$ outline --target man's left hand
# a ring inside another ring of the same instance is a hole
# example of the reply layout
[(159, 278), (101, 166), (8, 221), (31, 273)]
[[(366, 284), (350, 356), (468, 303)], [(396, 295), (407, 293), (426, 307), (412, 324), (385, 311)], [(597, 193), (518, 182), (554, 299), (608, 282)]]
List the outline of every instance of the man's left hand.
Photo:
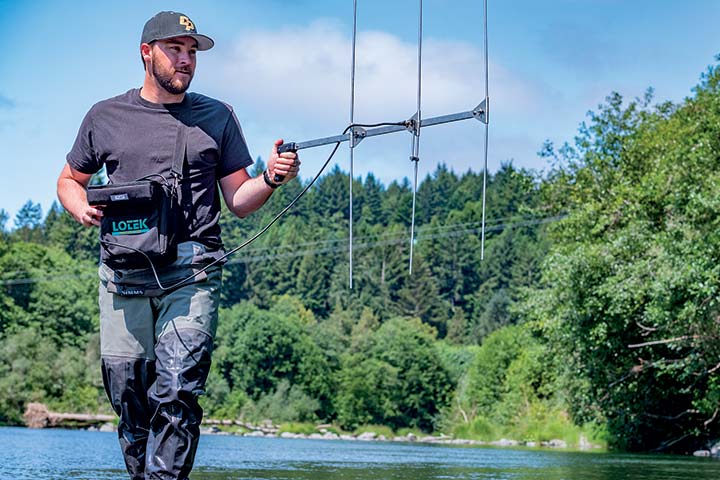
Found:
[(278, 154), (277, 148), (284, 143), (282, 139), (277, 139), (274, 144), (268, 162), (268, 172), (271, 179), (275, 183), (276, 175), (283, 177), (282, 181), (278, 182), (280, 185), (286, 183), (297, 176), (301, 162), (300, 161), (297, 152), (286, 152)]

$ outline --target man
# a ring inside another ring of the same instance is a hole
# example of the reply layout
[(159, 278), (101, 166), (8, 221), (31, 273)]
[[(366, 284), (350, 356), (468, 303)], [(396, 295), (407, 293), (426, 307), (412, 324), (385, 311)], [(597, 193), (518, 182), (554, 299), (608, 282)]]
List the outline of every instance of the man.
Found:
[[(58, 198), (69, 213), (84, 226), (99, 226), (104, 210), (88, 204), (86, 188), (93, 174), (105, 166), (110, 183), (130, 182), (154, 174), (169, 176), (180, 128), (187, 129), (186, 153), (180, 190), (184, 225), (175, 263), (160, 270), (162, 283), (171, 284), (223, 255), (219, 224), (221, 194), (228, 208), (240, 218), (262, 207), (275, 188), (298, 175), (299, 162), (295, 153), (276, 153), (281, 140), (275, 142), (264, 174), (252, 179), (245, 168), (253, 164), (239, 124), (230, 106), (199, 94), (186, 93), (195, 72), (196, 52), (213, 48), (213, 39), (197, 33), (195, 25), (185, 14), (162, 11), (146, 22), (141, 39), (140, 52), (146, 73), (142, 87), (98, 103), (87, 113), (58, 181)], [(132, 295), (120, 289), (124, 282), (154, 282), (147, 269), (113, 270), (104, 263), (100, 267), (99, 294), (102, 368), (105, 390), (119, 418), (118, 434), (126, 465), (132, 479), (187, 479), (198, 443), (202, 410), (197, 403), (207, 378), (217, 319), (222, 267), (215, 266), (175, 289), (144, 294), (145, 289), (134, 289)]]

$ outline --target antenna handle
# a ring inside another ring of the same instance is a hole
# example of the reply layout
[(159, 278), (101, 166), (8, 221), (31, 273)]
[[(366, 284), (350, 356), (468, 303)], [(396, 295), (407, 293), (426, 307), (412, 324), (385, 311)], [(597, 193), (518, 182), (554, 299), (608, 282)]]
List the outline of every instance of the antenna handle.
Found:
[[(287, 142), (289, 143), (284, 143), (280, 145), (277, 149), (278, 153), (297, 152), (298, 148), (297, 143), (293, 142)], [(274, 174), (274, 182), (279, 183), (285, 179), (283, 175)]]

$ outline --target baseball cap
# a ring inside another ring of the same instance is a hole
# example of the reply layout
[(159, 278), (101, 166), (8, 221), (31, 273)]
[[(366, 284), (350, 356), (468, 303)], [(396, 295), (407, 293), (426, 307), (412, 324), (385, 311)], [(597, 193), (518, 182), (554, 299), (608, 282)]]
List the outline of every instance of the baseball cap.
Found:
[(195, 25), (188, 16), (181, 13), (170, 11), (163, 11), (158, 13), (146, 22), (142, 34), (141, 43), (150, 43), (157, 40), (162, 40), (176, 37), (187, 36), (194, 38), (198, 44), (198, 50), (208, 50), (214, 46), (214, 41), (209, 37), (204, 35), (198, 34)]

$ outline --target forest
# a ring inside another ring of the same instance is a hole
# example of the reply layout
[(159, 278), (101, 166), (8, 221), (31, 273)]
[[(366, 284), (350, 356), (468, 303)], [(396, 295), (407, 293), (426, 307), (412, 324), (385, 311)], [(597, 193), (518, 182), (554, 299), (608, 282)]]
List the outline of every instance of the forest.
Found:
[[(348, 174), (338, 167), (325, 174), (287, 215), (256, 242), (234, 255), (224, 269), (222, 305), (211, 372), (203, 402), (205, 417), (276, 423), (331, 424), (344, 431), (382, 425), (395, 432), (416, 431), (442, 433), (460, 438), (535, 440), (562, 438), (575, 445), (581, 435), (617, 450), (685, 453), (720, 440), (720, 120), (720, 66), (709, 66), (691, 95), (680, 103), (656, 102), (650, 89), (644, 97), (628, 100), (613, 92), (580, 124), (575, 138), (560, 146), (547, 143), (538, 152), (549, 164), (544, 172), (516, 168), (510, 160), (488, 176), (486, 256), (481, 261), (482, 172), (458, 173), (443, 163), (421, 182), (417, 196), (417, 226), (412, 275), (408, 274), (412, 187), (407, 179), (384, 185), (371, 174), (354, 180), (354, 288), (348, 286)], [(0, 210), (0, 424), (19, 425), (27, 403), (40, 401), (56, 411), (110, 413), (100, 376), (97, 293), (98, 231), (81, 227), (56, 204), (46, 214), (30, 199), (12, 220)], [(303, 182), (295, 181), (279, 189), (263, 209), (243, 220), (222, 212), (223, 243), (233, 248), (262, 227), (303, 188)]]

